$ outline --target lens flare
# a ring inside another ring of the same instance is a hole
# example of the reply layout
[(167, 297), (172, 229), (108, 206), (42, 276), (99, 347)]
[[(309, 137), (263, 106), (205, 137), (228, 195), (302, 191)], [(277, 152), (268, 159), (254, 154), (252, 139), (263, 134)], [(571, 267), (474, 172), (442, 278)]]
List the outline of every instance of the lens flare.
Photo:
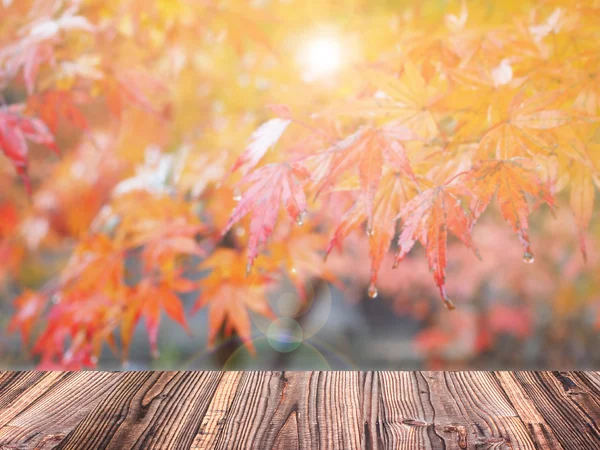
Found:
[(336, 74), (342, 67), (344, 63), (344, 49), (340, 38), (332, 33), (323, 33), (307, 39), (304, 45), (301, 46), (298, 56), (299, 63), (303, 69), (303, 76), (304, 80), (309, 82), (328, 78)]

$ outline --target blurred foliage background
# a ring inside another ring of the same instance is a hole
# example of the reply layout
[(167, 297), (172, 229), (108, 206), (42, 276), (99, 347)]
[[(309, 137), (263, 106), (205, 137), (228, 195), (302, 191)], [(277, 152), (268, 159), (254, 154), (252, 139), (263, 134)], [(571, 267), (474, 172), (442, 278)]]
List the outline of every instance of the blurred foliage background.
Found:
[[(260, 255), (249, 279), (245, 274), (249, 227), (243, 221), (221, 236), (242, 194), (236, 183), (242, 176), (231, 171), (258, 126), (276, 116), (286, 121), (289, 107), (300, 126), (284, 144), (292, 156), (312, 148), (313, 130), (349, 131), (365, 124), (357, 118), (344, 119), (343, 125), (321, 122), (315, 113), (353, 108), (343, 102), (372, 94), (364, 85), (363, 69), (380, 69), (397, 76), (410, 53), (424, 78), (455, 70), (472, 71), (453, 38), (507, 41), (502, 50), (511, 53), (510, 96), (531, 76), (540, 92), (551, 91), (569, 74), (585, 94), (573, 94), (574, 104), (588, 120), (571, 134), (583, 136), (594, 206), (595, 163), (600, 164), (600, 133), (595, 122), (600, 104), (598, 34), (593, 26), (600, 11), (599, 2), (441, 1), (153, 0), (2, 0), (0, 12), (0, 184), (0, 368), (201, 369), (535, 369), (562, 368), (597, 369), (600, 321), (598, 280), (600, 231), (594, 207), (584, 228), (587, 262), (582, 258), (571, 191), (572, 161), (556, 176), (544, 168), (539, 176), (556, 197), (556, 209), (540, 208), (529, 218), (536, 263), (524, 265), (521, 245), (497, 209), (487, 212), (473, 232), (482, 261), (454, 237), (448, 241), (447, 288), (457, 307), (449, 312), (440, 300), (423, 248), (417, 248), (393, 271), (393, 254), (383, 256), (375, 295), (368, 294), (373, 279), (369, 244), (364, 232), (352, 234), (323, 264), (324, 250), (337, 222), (356, 198), (345, 194), (310, 209), (301, 231), (277, 228), (268, 250), (271, 259)], [(458, 148), (432, 161), (441, 166), (452, 154), (459, 174)], [(504, 67), (499, 52), (489, 56), (490, 67)], [(344, 191), (354, 181), (347, 178), (333, 190)], [(447, 110), (461, 102), (449, 95)], [(229, 285), (243, 288), (224, 292)]]

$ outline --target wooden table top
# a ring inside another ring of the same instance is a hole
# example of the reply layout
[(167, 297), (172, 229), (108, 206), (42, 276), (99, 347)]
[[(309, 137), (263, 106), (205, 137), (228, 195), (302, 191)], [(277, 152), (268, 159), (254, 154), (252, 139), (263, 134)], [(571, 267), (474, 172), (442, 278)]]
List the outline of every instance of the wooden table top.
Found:
[(231, 449), (235, 448), (286, 449), (338, 448), (343, 449), (493, 449), (498, 450), (535, 449), (600, 449), (600, 372), (45, 372), (0, 372), (0, 450), (95, 449)]

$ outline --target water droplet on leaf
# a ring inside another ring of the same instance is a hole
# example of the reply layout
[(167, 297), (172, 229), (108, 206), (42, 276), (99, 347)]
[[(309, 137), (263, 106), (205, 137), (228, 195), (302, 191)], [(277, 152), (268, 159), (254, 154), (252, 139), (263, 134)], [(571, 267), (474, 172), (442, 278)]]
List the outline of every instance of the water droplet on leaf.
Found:
[(297, 224), (301, 227), (304, 223), (304, 219), (307, 213), (307, 211), (305, 210), (303, 211), (297, 215), (296, 219), (295, 219)]
[(400, 254), (401, 256), (402, 250), (402, 246), (399, 246), (397, 251), (395, 257), (393, 265), (393, 269), (396, 269), (399, 265), (401, 261)]
[(532, 264), (535, 262), (535, 258), (533, 254), (530, 252), (526, 252), (523, 256), (523, 258), (524, 262), (528, 264)]
[(378, 290), (374, 283), (372, 283), (369, 285), (368, 292), (368, 296), (373, 299), (377, 297), (378, 295)]

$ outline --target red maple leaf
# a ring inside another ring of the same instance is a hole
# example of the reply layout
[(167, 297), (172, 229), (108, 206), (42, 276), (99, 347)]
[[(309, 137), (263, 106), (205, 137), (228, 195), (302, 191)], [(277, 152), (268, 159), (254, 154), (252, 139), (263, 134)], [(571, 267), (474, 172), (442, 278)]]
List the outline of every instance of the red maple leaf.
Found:
[(29, 178), (27, 173), (28, 161), (28, 148), (27, 141), (41, 144), (46, 146), (59, 155), (59, 150), (55, 143), (54, 138), (45, 123), (38, 119), (22, 115), (20, 111), (20, 105), (2, 110), (0, 110), (0, 148), (9, 159), (22, 179), (29, 194), (31, 194), (31, 187)]
[(304, 192), (298, 180), (308, 177), (308, 172), (300, 166), (292, 166), (285, 164), (270, 164), (251, 173), (242, 180), (242, 184), (252, 184), (243, 195), (235, 209), (223, 233), (224, 234), (236, 223), (249, 213), (251, 214), (250, 228), (248, 248), (248, 256), (247, 271), (249, 271), (258, 253), (259, 246), (265, 243), (268, 238), (272, 233), (277, 220), (280, 202), (283, 202), (288, 215), (301, 225), (303, 215), (306, 209), (306, 200)]
[(430, 188), (415, 197), (404, 207), (399, 216), (403, 221), (403, 227), (398, 242), (399, 248), (396, 258), (395, 267), (412, 249), (417, 240), (425, 247), (430, 270), (433, 272), (435, 281), (446, 306), (450, 309), (454, 309), (454, 305), (447, 295), (445, 284), (445, 272), (447, 264), (447, 244), (448, 234), (452, 233), (466, 245), (476, 251), (471, 235), (471, 222), (467, 213), (462, 206), (460, 198), (462, 193), (457, 188), (444, 185), (439, 187)]

